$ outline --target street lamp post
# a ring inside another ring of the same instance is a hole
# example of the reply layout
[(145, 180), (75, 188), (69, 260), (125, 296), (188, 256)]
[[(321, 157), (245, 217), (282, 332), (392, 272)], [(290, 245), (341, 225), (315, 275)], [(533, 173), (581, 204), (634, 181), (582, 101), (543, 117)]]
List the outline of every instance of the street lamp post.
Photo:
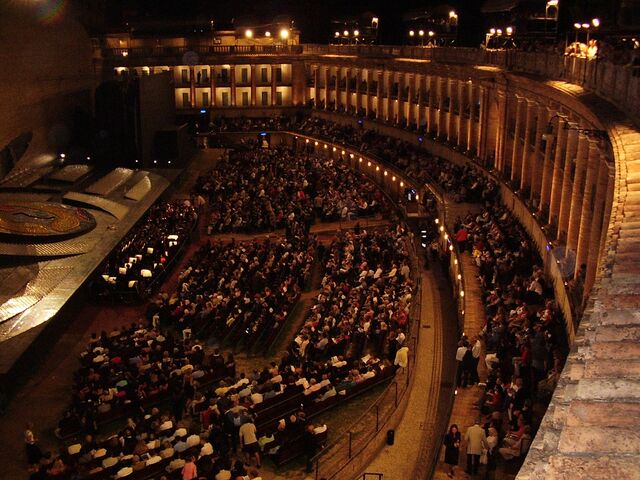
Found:
[(284, 28), (280, 30), (280, 37), (284, 44), (287, 45), (288, 45), (288, 41), (290, 33), (289, 30), (290, 29)]
[(582, 24), (576, 22), (575, 24), (574, 22), (575, 34), (575, 43), (578, 43), (578, 37), (579, 31), (582, 27)]
[(557, 37), (558, 20), (558, 16), (559, 0), (548, 0), (546, 3), (545, 12), (544, 27), (545, 39), (547, 34), (547, 24), (549, 20), (549, 12), (552, 8), (554, 12), (553, 19), (555, 24), (554, 27), (554, 33)]

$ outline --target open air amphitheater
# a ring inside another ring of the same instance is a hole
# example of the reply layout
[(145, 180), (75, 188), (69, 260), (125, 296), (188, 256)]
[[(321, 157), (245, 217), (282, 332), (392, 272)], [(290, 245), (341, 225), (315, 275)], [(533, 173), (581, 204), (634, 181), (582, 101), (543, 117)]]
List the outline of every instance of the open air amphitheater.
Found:
[[(638, 320), (637, 162), (640, 149), (640, 67), (574, 54), (444, 46), (327, 45), (302, 43), (296, 29), (280, 29), (281, 42), (246, 38), (219, 43), (166, 34), (162, 40), (126, 33), (105, 33), (92, 38), (71, 14), (50, 23), (36, 19), (24, 5), (13, 5), (0, 20), (3, 59), (0, 146), (0, 479), (251, 479), (378, 480), (466, 478), (519, 479), (640, 479)], [(84, 127), (98, 132), (93, 144), (72, 144)]]

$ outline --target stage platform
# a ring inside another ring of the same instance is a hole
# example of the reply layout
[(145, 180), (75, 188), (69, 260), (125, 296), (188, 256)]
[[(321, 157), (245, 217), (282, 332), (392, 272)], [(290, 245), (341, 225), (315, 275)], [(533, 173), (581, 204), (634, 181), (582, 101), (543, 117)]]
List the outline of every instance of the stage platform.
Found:
[[(55, 335), (55, 328), (60, 312), (87, 281), (117, 244), (179, 177), (182, 169), (123, 172), (119, 170), (98, 172), (86, 170), (87, 175), (71, 176), (61, 173), (65, 181), (60, 181), (55, 169), (29, 185), (13, 190), (14, 186), (0, 183), (0, 206), (5, 205), (5, 226), (18, 224), (14, 219), (27, 223), (52, 221), (47, 216), (47, 205), (68, 205), (88, 214), (95, 223), (91, 228), (77, 229), (68, 235), (57, 237), (21, 235), (0, 237), (0, 378), (5, 385), (19, 369), (21, 362), (28, 362), (28, 355), (40, 348), (46, 348), (48, 334)], [(143, 180), (146, 186), (142, 193), (136, 188), (136, 195), (128, 194), (132, 188)], [(27, 204), (26, 213), (14, 210)], [(70, 209), (50, 208), (51, 211), (65, 211)], [(28, 208), (30, 201), (35, 208)], [(99, 189), (92, 188), (97, 184)]]

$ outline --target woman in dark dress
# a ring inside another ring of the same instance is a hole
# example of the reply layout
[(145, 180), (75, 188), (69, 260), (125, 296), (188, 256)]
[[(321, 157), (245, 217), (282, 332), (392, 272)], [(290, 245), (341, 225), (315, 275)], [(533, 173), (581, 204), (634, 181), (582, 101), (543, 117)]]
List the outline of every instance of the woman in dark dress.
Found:
[(456, 424), (452, 424), (444, 439), (445, 451), (445, 464), (450, 465), (450, 471), (447, 475), (453, 479), (455, 466), (458, 466), (459, 455), (459, 451), (461, 440), (461, 435)]

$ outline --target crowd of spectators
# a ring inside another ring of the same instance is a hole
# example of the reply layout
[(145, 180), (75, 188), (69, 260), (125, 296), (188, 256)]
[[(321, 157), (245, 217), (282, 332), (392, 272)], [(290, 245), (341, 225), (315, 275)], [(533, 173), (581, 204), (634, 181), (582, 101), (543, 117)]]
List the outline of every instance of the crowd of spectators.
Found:
[[(208, 325), (203, 316), (193, 313), (191, 322), (184, 320), (186, 310), (201, 297), (217, 301), (206, 290), (231, 283), (241, 291), (253, 284), (265, 287), (278, 284), (277, 279), (291, 276), (275, 273), (287, 257), (295, 257), (292, 262), (308, 265), (313, 248), (309, 242), (300, 242), (309, 248), (293, 253), (295, 239), (261, 243), (206, 244), (182, 273), (173, 308), (165, 308), (166, 295), (159, 294), (160, 302), (150, 304), (146, 323), (93, 335), (81, 358), (82, 366), (75, 376), (72, 405), (59, 424), (58, 433), (62, 437), (83, 435), (83, 440), (64, 449), (59, 456), (34, 455), (34, 475), (52, 475), (54, 463), (58, 472), (93, 478), (124, 477), (143, 469), (158, 469), (170, 479), (193, 469), (209, 478), (228, 479), (246, 475), (253, 461), (259, 469), (262, 455), (270, 456), (277, 462), (292, 450), (311, 459), (326, 436), (326, 426), (311, 423), (309, 418), (363, 388), (390, 377), (396, 367), (406, 367), (405, 332), (408, 326), (413, 284), (410, 275), (406, 232), (400, 227), (369, 231), (357, 227), (353, 232), (343, 232), (326, 251), (323, 285), (302, 329), (280, 360), (261, 369), (237, 375), (233, 356), (223, 357), (216, 348), (212, 351), (185, 331), (196, 327), (196, 319)], [(99, 422), (109, 411), (127, 414), (127, 424), (113, 436), (99, 435)], [(225, 265), (208, 264), (204, 257), (234, 265), (246, 263), (246, 278), (226, 271)], [(162, 327), (165, 314), (184, 327), (182, 336)], [(261, 303), (240, 294), (238, 298), (252, 308)], [(168, 412), (156, 407), (164, 397), (171, 404)], [(237, 449), (245, 453), (244, 463)]]
[(432, 154), (418, 145), (392, 137), (383, 135), (373, 130), (354, 126), (344, 125), (313, 117), (308, 117), (294, 127), (301, 133), (326, 138), (332, 141), (350, 145), (362, 152), (378, 158), (387, 163), (396, 167), (421, 184), (434, 182), (442, 188), (445, 193), (450, 195), (454, 201), (483, 201), (495, 195), (496, 185), (491, 181), (486, 179), (480, 171), (470, 166), (463, 166), (445, 160)]
[(273, 116), (259, 118), (255, 117), (228, 117), (218, 116), (213, 118), (209, 125), (210, 132), (231, 132), (264, 131), (275, 131), (286, 130), (293, 124), (294, 120), (289, 116), (281, 115)]
[(192, 231), (198, 220), (198, 214), (196, 208), (189, 202), (160, 202), (151, 207), (140, 224), (136, 225), (120, 242), (106, 260), (102, 268), (102, 274), (99, 280), (110, 289), (117, 291), (142, 290), (144, 286), (155, 280), (162, 275), (166, 267), (175, 257), (184, 243), (188, 241)]
[(341, 233), (333, 242), (325, 254), (325, 274), (322, 280), (320, 291), (301, 330), (292, 344), (291, 351), (296, 357), (313, 359), (346, 355), (350, 357), (358, 357), (368, 351), (386, 357), (391, 361), (395, 361), (397, 351), (404, 346), (414, 285), (411, 275), (406, 233), (400, 226), (394, 229), (372, 231), (358, 229)]
[[(340, 233), (327, 249), (319, 248), (324, 270), (321, 289), (302, 327), (280, 361), (250, 374), (236, 376), (232, 357), (228, 362), (217, 352), (209, 357), (193, 338), (220, 335), (236, 324), (250, 336), (280, 324), (296, 298), (309, 270), (317, 244), (307, 231), (314, 218), (331, 219), (331, 215), (346, 216), (363, 201), (369, 206), (381, 204), (375, 188), (361, 188), (364, 182), (340, 162), (280, 147), (269, 150), (242, 151), (227, 160), (216, 170), (198, 179), (196, 191), (209, 199), (212, 209), (211, 232), (287, 228), (285, 238), (262, 242), (208, 242), (195, 255), (181, 275), (177, 291), (171, 296), (162, 293), (149, 310), (150, 325), (94, 338), (84, 357), (71, 411), (61, 423), (74, 422), (86, 434), (95, 434), (95, 405), (128, 406), (135, 413), (116, 443), (111, 439), (119, 468), (137, 454), (125, 451), (126, 437), (135, 436), (136, 443), (161, 440), (153, 445), (177, 456), (166, 466), (173, 471), (195, 461), (199, 470), (228, 471), (239, 442), (250, 461), (260, 462), (260, 452), (274, 454), (290, 440), (304, 434), (305, 411), (296, 411), (288, 418), (266, 420), (258, 405), (295, 389), (313, 403), (325, 402), (378, 375), (391, 366), (406, 367), (406, 333), (413, 291), (405, 233), (401, 227), (377, 230), (357, 229)], [(478, 383), (477, 362), (485, 360), (489, 373), (484, 396), (478, 406), (484, 417), (484, 430), (497, 439), (489, 454), (512, 458), (526, 453), (534, 424), (533, 401), (548, 400), (555, 387), (566, 350), (564, 327), (539, 260), (522, 226), (495, 198), (496, 186), (473, 167), (445, 162), (414, 145), (359, 128), (309, 118), (286, 126), (300, 132), (351, 145), (398, 167), (420, 182), (434, 181), (456, 201), (480, 202), (485, 209), (456, 222), (455, 238), (461, 251), (469, 251), (478, 265), (487, 322), (479, 338), (462, 338), (457, 354), (460, 387)], [(168, 391), (173, 409), (165, 414), (143, 407), (144, 397)], [(208, 388), (199, 380), (216, 374), (214, 365), (223, 369), (226, 379)], [(235, 206), (232, 218), (245, 213), (244, 223), (230, 226), (223, 216)], [(177, 325), (182, 334), (175, 339), (159, 327), (164, 324)], [(94, 466), (96, 449), (82, 447), (89, 466)], [(252, 130), (255, 124), (226, 125), (230, 129)], [(348, 210), (324, 208), (337, 205), (336, 198), (343, 200)], [(85, 443), (99, 447), (90, 436)], [(163, 436), (161, 426), (172, 425)], [(483, 360), (481, 339), (487, 349)]]
[[(488, 374), (484, 394), (477, 406), (483, 416), (483, 428), (502, 440), (491, 447), (485, 445), (489, 455), (488, 466), (494, 467), (498, 454), (507, 460), (525, 455), (531, 442), (535, 422), (533, 405), (536, 401), (546, 404), (555, 388), (566, 352), (567, 344), (563, 320), (554, 302), (553, 287), (546, 279), (540, 260), (523, 228), (506, 207), (489, 201), (481, 212), (458, 221), (455, 236), (460, 250), (470, 252), (479, 268), (479, 277), (487, 321), (479, 338), (461, 338), (456, 356), (458, 363), (458, 386), (463, 387), (479, 383), (478, 365), (481, 360), (486, 363)], [(481, 339), (484, 340), (485, 354), (483, 359)]]
[(286, 146), (281, 146), (267, 150), (261, 149), (235, 151), (226, 159), (221, 160), (214, 170), (198, 178), (195, 190), (210, 200), (209, 233), (270, 231), (283, 228), (292, 221), (300, 221), (309, 226), (315, 218), (324, 221), (336, 221), (342, 219), (371, 216), (380, 212), (384, 205), (382, 193), (365, 177), (349, 169), (347, 165), (336, 160), (321, 158), (315, 155), (302, 154)]
[[(407, 367), (407, 348), (404, 344), (413, 286), (410, 276), (405, 230), (398, 228), (369, 231), (356, 227), (355, 231), (342, 233), (323, 255), (324, 271), (322, 289), (303, 327), (279, 363), (273, 363), (260, 371), (237, 375), (232, 355), (225, 359), (196, 340), (224, 335), (234, 329), (246, 338), (255, 338), (281, 326), (307, 280), (318, 243), (309, 233), (309, 217), (329, 219), (331, 215), (350, 216), (342, 211), (341, 200), (360, 215), (367, 215), (383, 201), (371, 183), (358, 178), (341, 163), (306, 155), (300, 162), (300, 182), (295, 191), (304, 207), (285, 217), (285, 235), (261, 241), (238, 242), (208, 241), (195, 253), (179, 276), (175, 293), (161, 293), (147, 308), (146, 322), (93, 336), (81, 359), (82, 367), (76, 372), (71, 405), (56, 429), (61, 438), (84, 436), (84, 440), (57, 455), (32, 455), (34, 478), (85, 476), (90, 478), (125, 477), (139, 470), (162, 468), (169, 478), (195, 470), (220, 480), (248, 474), (242, 460), (231, 465), (239, 444), (248, 462), (254, 460), (259, 468), (261, 452), (277, 460), (304, 445), (303, 452), (310, 460), (326, 434), (326, 426), (316, 427), (305, 419), (370, 385), (388, 379), (397, 367)], [(197, 215), (188, 202), (153, 211), (148, 219), (158, 221), (161, 215)], [(141, 239), (155, 227), (146, 224), (131, 235), (122, 254), (127, 256), (132, 248), (152, 248)], [(101, 436), (102, 426), (127, 415), (127, 425), (114, 435)], [(270, 408), (272, 404), (297, 395), (294, 411)], [(160, 406), (169, 402), (169, 410), (162, 412)]]
[[(194, 335), (200, 338), (208, 338), (213, 335), (221, 339), (233, 329), (254, 340), (268, 332), (277, 331), (284, 322), (303, 289), (310, 274), (317, 242), (315, 238), (307, 234), (304, 227), (294, 222), (289, 236), (259, 241), (236, 242), (208, 241), (194, 253), (184, 270), (180, 273), (178, 289), (171, 295), (161, 294), (153, 307), (153, 316), (158, 322), (176, 326), (186, 335)], [(297, 227), (298, 234), (293, 234)]]
[[(261, 372), (236, 377), (235, 365), (231, 355), (226, 359), (216, 350), (207, 355), (203, 346), (188, 339), (175, 338), (169, 333), (134, 323), (130, 328), (116, 329), (108, 334), (94, 335), (82, 357), (83, 366), (76, 375), (73, 406), (60, 423), (58, 433), (70, 427), (71, 412), (83, 411), (86, 422), (74, 426), (84, 439), (62, 450), (58, 456), (40, 452), (31, 430), (27, 445), (34, 478), (123, 478), (142, 469), (172, 478), (191, 469), (190, 462), (207, 478), (228, 479), (248, 474), (250, 467), (241, 461), (231, 462), (239, 444), (260, 463), (258, 449), (268, 445), (271, 453), (293, 436), (301, 436), (306, 423), (302, 412), (293, 419), (288, 417), (274, 428), (265, 426), (260, 445), (248, 447), (249, 431), (255, 417), (254, 406), (294, 389), (301, 392), (310, 387), (305, 378), (286, 362), (275, 364)], [(97, 434), (96, 422), (89, 419), (92, 415), (126, 405), (129, 417), (124, 426), (115, 434), (106, 436)], [(147, 405), (146, 398), (163, 393), (170, 400), (170, 410), (161, 412), (160, 408)], [(327, 427), (310, 428), (313, 434), (323, 434)], [(308, 374), (311, 384), (316, 384), (316, 379)], [(312, 387), (308, 395), (320, 390)]]

